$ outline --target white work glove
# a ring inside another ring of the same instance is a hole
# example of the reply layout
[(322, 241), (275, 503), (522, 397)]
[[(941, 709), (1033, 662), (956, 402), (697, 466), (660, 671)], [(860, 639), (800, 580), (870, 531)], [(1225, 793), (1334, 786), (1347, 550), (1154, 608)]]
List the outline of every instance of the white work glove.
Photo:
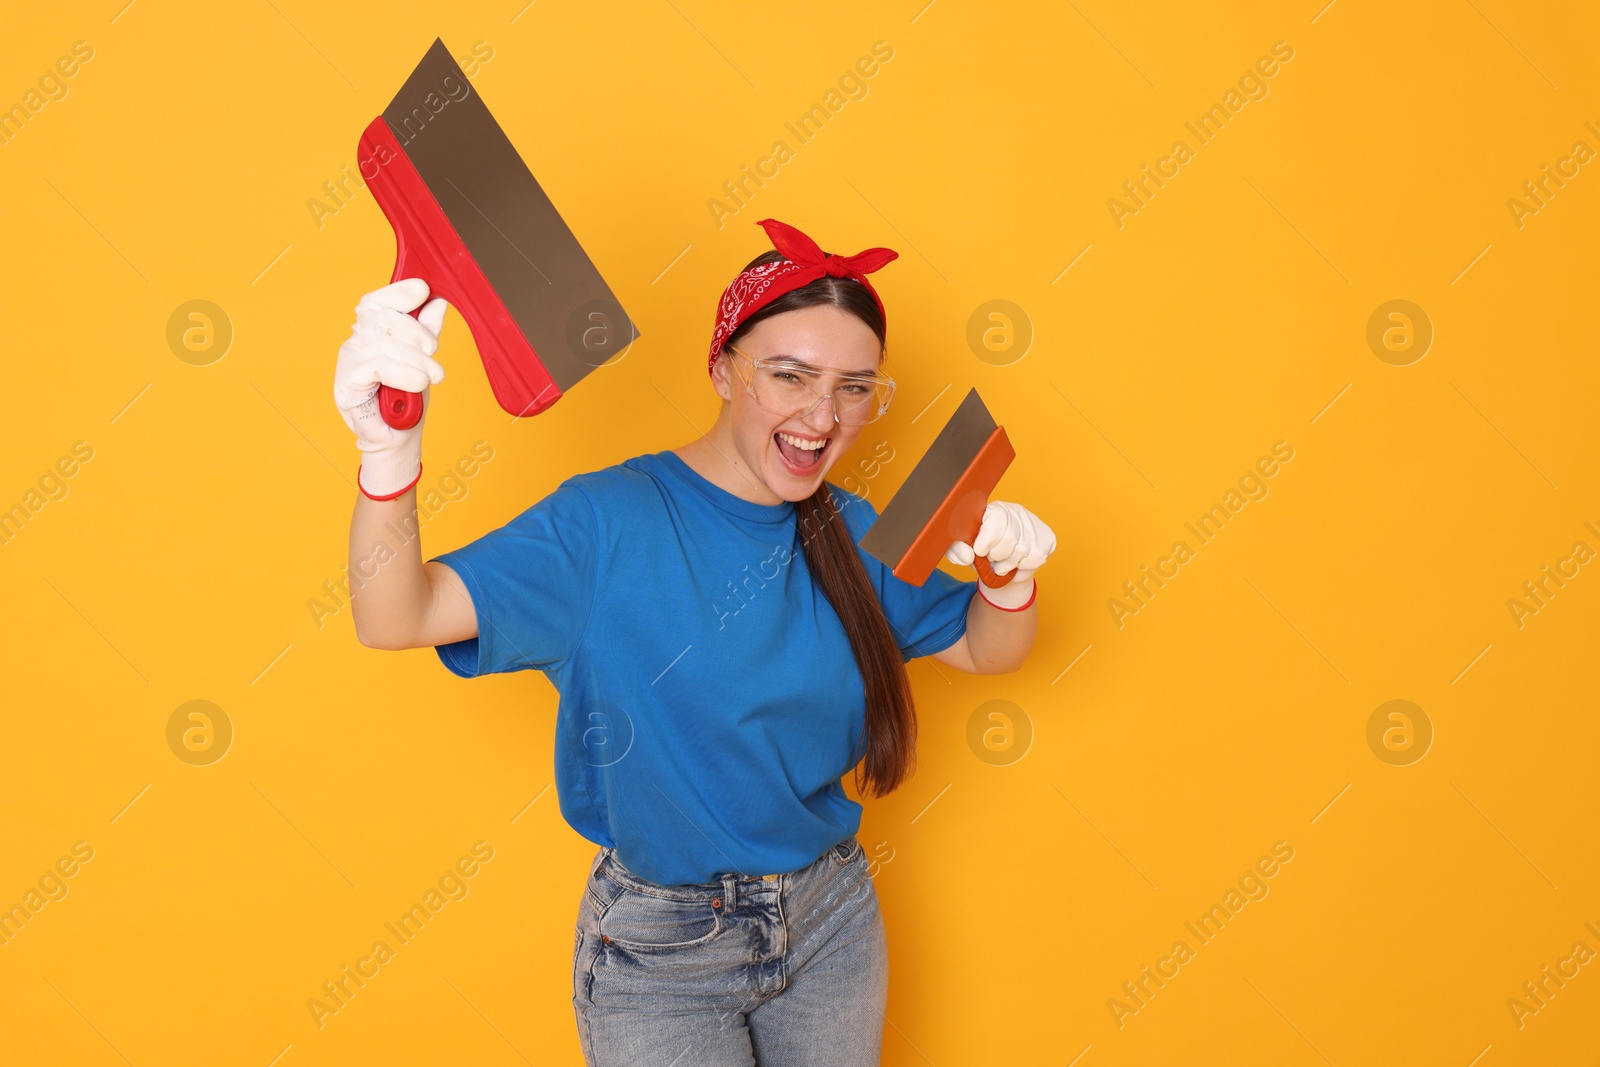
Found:
[(976, 556), (986, 556), (995, 574), (1013, 573), (1012, 580), (1007, 584), (993, 589), (978, 583), (979, 594), (996, 607), (1014, 610), (1029, 602), (1035, 591), (1034, 573), (1056, 548), (1056, 537), (1045, 523), (1019, 504), (990, 500), (985, 509), (981, 526), (971, 545), (958, 539), (947, 550), (946, 559), (959, 566), (972, 565)]
[[(433, 358), (448, 305), (441, 297), (429, 300), (415, 319), (407, 313), (425, 300), (430, 289), (422, 278), (402, 279), (363, 295), (357, 305), (352, 334), (339, 348), (333, 389), (335, 402), (345, 422), (355, 434), (363, 457), (358, 472), (358, 485), (369, 498), (389, 498), (410, 487), (420, 477), (422, 428), (426, 418), (430, 386), (444, 380), (444, 368)], [(384, 421), (378, 409), (377, 394), (380, 384), (423, 394), (423, 416), (408, 430), (395, 430)]]

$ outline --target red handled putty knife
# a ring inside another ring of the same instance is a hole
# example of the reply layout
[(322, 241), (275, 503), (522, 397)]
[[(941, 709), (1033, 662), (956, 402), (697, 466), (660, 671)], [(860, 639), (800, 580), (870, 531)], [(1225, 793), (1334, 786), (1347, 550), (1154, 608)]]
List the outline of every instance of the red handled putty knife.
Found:
[[(974, 387), (969, 392), (903, 484), (859, 542), (861, 548), (890, 568), (895, 576), (915, 586), (922, 586), (955, 540), (971, 545), (979, 531), (990, 494), (1016, 455), (1003, 427), (997, 425)], [(973, 563), (982, 584), (993, 588), (1011, 582), (1013, 574), (996, 575), (984, 556), (975, 556)]]
[[(529, 416), (543, 411), (586, 375), (628, 347), (640, 334), (442, 41), (437, 38), (389, 105), (363, 132), (357, 148), (362, 177), (394, 230), (398, 252), (391, 282), (419, 276), (462, 315), (474, 339), (496, 400), (510, 415)], [(422, 416), (422, 395), (381, 385), (378, 404), (386, 424), (399, 429), (413, 427)]]

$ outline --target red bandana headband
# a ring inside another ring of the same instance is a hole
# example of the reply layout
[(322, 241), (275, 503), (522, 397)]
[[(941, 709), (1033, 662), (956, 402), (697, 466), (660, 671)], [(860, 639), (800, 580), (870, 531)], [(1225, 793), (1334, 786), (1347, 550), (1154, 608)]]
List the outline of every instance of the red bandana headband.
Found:
[(761, 264), (740, 273), (728, 286), (721, 297), (708, 360), (708, 375), (726, 341), (746, 318), (784, 293), (808, 284), (825, 275), (854, 278), (868, 290), (886, 324), (886, 315), (877, 293), (865, 277), (899, 257), (897, 252), (883, 247), (869, 248), (851, 256), (825, 255), (815, 241), (796, 228), (771, 218), (759, 220), (777, 250), (787, 257), (785, 261)]

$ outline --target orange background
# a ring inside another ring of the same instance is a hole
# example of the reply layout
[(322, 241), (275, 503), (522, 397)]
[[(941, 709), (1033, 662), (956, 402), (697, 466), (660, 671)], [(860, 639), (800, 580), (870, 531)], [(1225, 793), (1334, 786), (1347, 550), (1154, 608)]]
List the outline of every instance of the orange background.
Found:
[[(534, 3), (173, 5), (115, 1), (10, 14), (0, 45), (0, 106), (22, 103), (78, 40), (93, 51), (0, 146), (8, 378), (0, 430), (0, 507), (25, 509), (0, 546), (7, 648), (0, 907), (55, 891), (0, 950), (0, 1061), (100, 1064), (581, 1063), (569, 1000), (573, 919), (592, 846), (564, 826), (550, 788), (555, 691), (532, 673), (459, 681), (427, 650), (366, 650), (323, 587), (342, 579), (358, 454), (330, 399), (334, 360), (360, 294), (388, 281), (393, 236), (365, 190), (328, 200), (358, 141), (436, 35), (460, 58), (485, 43), (474, 83), (643, 332), (638, 344), (540, 417), (515, 423), (494, 404), (463, 321), (447, 319), (422, 476), (448, 502), (422, 530), (428, 556), (497, 528), (570, 475), (687, 442), (715, 418), (703, 357), (720, 289), (765, 244), (756, 218), (781, 217), (842, 254), (882, 243), (902, 257), (875, 277), (888, 308), (896, 407), (842, 458), (881, 508), (969, 387), (977, 387), (1019, 451), (998, 492), (1048, 521), (1061, 546), (1039, 575), (1040, 639), (1023, 671), (970, 677), (925, 659), (911, 666), (922, 725), (919, 773), (863, 822), (893, 948), (885, 1064), (1539, 1064), (1566, 1062), (1600, 1042), (1600, 966), (1559, 961), (1600, 947), (1595, 639), (1600, 580), (1572, 549), (1600, 550), (1593, 319), (1600, 178), (1572, 149), (1600, 150), (1595, 13), (1583, 4), (961, 4)], [(432, 923), (320, 1029), (305, 1005), (480, 840), (494, 852)], [(1187, 930), (1279, 843), (1292, 853), (1216, 937), (1204, 945)], [(197, 699), (234, 735), (220, 761), (185, 763), (168, 721)], [(1186, 530), (1281, 441), (1291, 452), (1208, 544)], [(787, 129), (881, 41), (891, 52), (803, 145)], [(782, 139), (790, 156), (744, 203), (709, 204)], [(214, 303), (213, 337), (169, 344), (169, 319), (190, 300)], [(1578, 970), (1535, 1014), (1507, 1008), (1547, 966)], [(1122, 986), (1161, 964), (1181, 938), (1193, 956), (1141, 1004)], [(1134, 614), (1111, 608), (1145, 565), (1178, 569)], [(1190, 156), (1138, 202), (1123, 190), (1183, 139)], [(1508, 607), (1549, 564), (1570, 575), (1535, 614)], [(1369, 319), (1394, 299), (1415, 305), (1389, 342), (1368, 345)], [(1186, 127), (1237, 88), (1237, 113), (1205, 144)], [(480, 441), (494, 453), (470, 478), (440, 481)], [(1533, 201), (1523, 187), (1566, 160), (1568, 178)], [(860, 469), (885, 440), (896, 458)]]

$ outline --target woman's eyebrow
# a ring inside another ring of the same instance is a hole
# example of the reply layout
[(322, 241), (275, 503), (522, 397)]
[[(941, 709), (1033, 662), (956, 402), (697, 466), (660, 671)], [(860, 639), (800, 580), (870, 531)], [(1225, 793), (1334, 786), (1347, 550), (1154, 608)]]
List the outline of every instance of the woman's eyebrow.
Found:
[[(831, 368), (821, 368), (805, 360), (786, 354), (780, 353), (768, 358), (781, 359), (798, 365), (813, 371), (827, 371)], [(875, 368), (869, 368), (852, 371), (834, 372), (841, 374), (850, 374), (870, 377), (874, 377), (877, 373)]]

